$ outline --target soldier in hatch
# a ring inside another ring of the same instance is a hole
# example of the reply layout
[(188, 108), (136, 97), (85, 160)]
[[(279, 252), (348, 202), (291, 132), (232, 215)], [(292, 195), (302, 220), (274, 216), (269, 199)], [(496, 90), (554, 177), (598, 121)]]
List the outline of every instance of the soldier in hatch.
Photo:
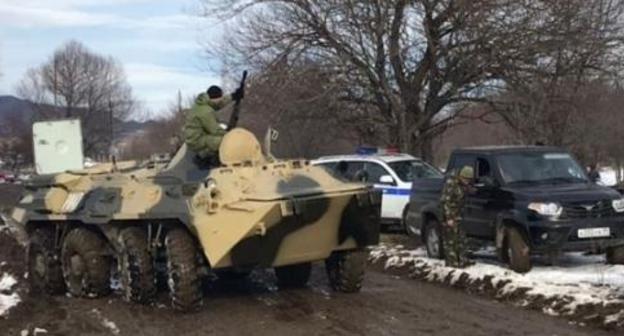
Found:
[(441, 198), (441, 203), (443, 215), (443, 248), (446, 266), (463, 268), (471, 264), (467, 255), (467, 241), (465, 233), (461, 226), (462, 216), (464, 205), (465, 195), (469, 192), (474, 175), (473, 167), (468, 166), (464, 166), (459, 172), (450, 176), (447, 180), (444, 186)]
[(197, 157), (201, 162), (206, 163), (214, 162), (218, 157), (218, 150), (222, 139), (227, 131), (220, 127), (216, 114), (221, 109), (232, 101), (240, 101), (244, 96), (244, 90), (240, 88), (230, 95), (225, 97), (221, 88), (217, 86), (211, 86), (206, 93), (201, 93), (196, 99), (194, 106), (187, 115), (183, 133), (185, 141), (190, 150), (196, 153)]

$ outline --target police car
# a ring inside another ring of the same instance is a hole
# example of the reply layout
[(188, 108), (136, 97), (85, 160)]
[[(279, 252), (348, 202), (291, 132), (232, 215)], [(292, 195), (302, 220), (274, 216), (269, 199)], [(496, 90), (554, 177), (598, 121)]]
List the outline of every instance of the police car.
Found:
[(437, 169), (420, 159), (407, 154), (403, 154), (391, 149), (362, 148), (354, 155), (326, 156), (312, 161), (313, 165), (323, 166), (335, 175), (353, 181), (359, 181), (373, 184), (375, 189), (383, 190), (381, 216), (382, 224), (391, 225), (400, 225), (404, 228), (404, 221), (407, 211), (407, 206), (409, 202), (412, 181), (417, 178), (430, 178), (443, 177)]

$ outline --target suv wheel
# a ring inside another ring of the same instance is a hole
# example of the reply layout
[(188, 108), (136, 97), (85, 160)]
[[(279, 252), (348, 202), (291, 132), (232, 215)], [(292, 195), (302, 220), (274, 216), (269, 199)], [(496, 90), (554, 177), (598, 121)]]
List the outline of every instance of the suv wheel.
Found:
[(443, 238), (440, 224), (436, 219), (430, 219), (427, 224), (424, 231), (424, 241), (426, 246), (427, 254), (429, 258), (441, 259), (444, 257), (443, 244)]
[(506, 228), (506, 240), (507, 254), (509, 266), (513, 271), (520, 273), (525, 273), (531, 270), (530, 249), (525, 239), (518, 229), (514, 228)]
[(620, 265), (624, 264), (624, 246), (618, 246), (614, 247), (611, 247), (607, 248), (606, 255), (607, 263), (609, 264), (613, 264)]

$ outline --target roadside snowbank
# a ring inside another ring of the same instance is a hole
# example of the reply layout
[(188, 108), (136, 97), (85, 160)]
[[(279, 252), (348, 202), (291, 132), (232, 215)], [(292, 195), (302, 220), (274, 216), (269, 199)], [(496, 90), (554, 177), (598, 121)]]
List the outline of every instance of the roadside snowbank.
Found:
[(492, 296), (498, 299), (512, 302), (521, 306), (540, 310), (549, 315), (563, 316), (583, 324), (592, 323), (612, 328), (624, 326), (624, 266), (605, 265), (603, 256), (585, 256), (581, 254), (566, 254), (560, 261), (558, 266), (542, 266), (537, 264), (532, 271), (524, 275), (513, 272), (497, 262), (492, 251), (481, 251), (475, 254), (476, 264), (465, 269), (446, 268), (443, 261), (427, 258), (424, 249), (407, 250), (400, 245), (391, 245), (381, 244), (371, 250), (370, 259), (371, 263), (381, 265), (386, 269), (406, 272), (412, 277), (432, 282), (441, 283), (455, 287)]
[(119, 335), (121, 330), (117, 327), (116, 323), (103, 316), (101, 312), (97, 309), (92, 309), (91, 311), (100, 322), (101, 325), (107, 329), (113, 334), (115, 335)]
[(8, 313), (10, 309), (18, 304), (21, 300), (19, 295), (15, 292), (17, 283), (17, 280), (11, 274), (4, 273), (0, 281), (0, 316), (4, 316)]

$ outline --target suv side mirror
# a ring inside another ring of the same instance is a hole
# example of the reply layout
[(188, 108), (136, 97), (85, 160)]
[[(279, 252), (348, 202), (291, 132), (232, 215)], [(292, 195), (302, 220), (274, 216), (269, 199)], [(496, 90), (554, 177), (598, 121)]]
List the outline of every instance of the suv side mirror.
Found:
[(395, 182), (391, 175), (382, 175), (379, 179), (379, 183), (381, 184), (385, 184), (394, 185), (395, 183)]

